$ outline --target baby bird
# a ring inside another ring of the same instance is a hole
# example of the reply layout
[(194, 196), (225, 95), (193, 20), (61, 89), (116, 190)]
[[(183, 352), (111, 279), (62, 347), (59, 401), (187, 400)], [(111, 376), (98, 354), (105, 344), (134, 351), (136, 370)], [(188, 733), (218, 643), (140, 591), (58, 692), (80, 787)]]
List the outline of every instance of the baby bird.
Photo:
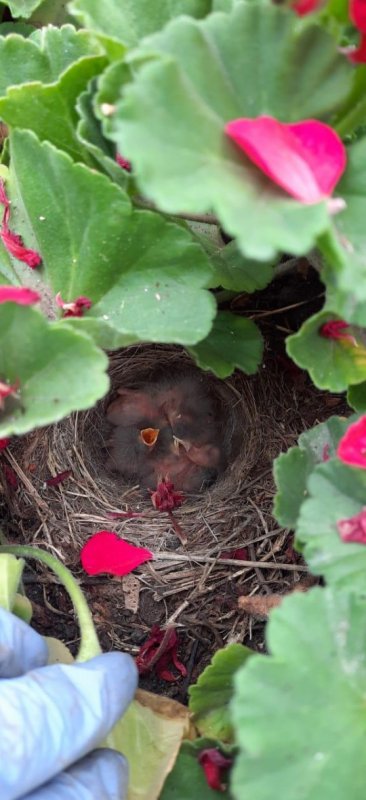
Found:
[(122, 426), (128, 426), (140, 424), (143, 420), (147, 427), (154, 422), (153, 428), (159, 419), (158, 407), (147, 390), (137, 390), (121, 387), (117, 391), (119, 396), (107, 407), (106, 414), (108, 421), (115, 425)]

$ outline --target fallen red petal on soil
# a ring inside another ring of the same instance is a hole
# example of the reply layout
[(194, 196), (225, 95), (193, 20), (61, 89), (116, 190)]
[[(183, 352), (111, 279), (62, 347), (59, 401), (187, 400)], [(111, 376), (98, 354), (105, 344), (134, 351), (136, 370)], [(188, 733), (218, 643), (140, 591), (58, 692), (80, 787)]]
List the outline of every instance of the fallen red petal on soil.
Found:
[(222, 792), (226, 790), (227, 784), (223, 782), (223, 774), (232, 764), (232, 759), (224, 756), (220, 751), (215, 748), (208, 748), (203, 750), (199, 753), (198, 760), (204, 771), (207, 783), (211, 789)]
[(0, 236), (6, 249), (12, 256), (25, 263), (32, 269), (36, 268), (41, 262), (41, 255), (36, 251), (25, 247), (21, 237), (10, 230), (6, 225), (3, 226), (0, 232)]
[(38, 293), (28, 288), (3, 285), (0, 285), (0, 303), (13, 302), (19, 305), (31, 305), (38, 302), (41, 299)]
[(57, 474), (57, 475), (46, 480), (45, 483), (48, 486), (56, 486), (63, 482), (67, 479), (72, 475), (72, 470), (66, 470), (62, 472)]
[(329, 126), (317, 120), (307, 120), (291, 124), (283, 123), (270, 116), (260, 116), (256, 118), (242, 118), (231, 121), (225, 125), (225, 132), (255, 165), (272, 181), (297, 200), (305, 204), (318, 203), (331, 196), (346, 167), (346, 150), (338, 134)]
[(357, 421), (351, 424), (339, 442), (337, 450), (337, 455), (340, 460), (350, 466), (357, 467), (366, 468), (366, 414)]
[(3, 464), (2, 468), (6, 480), (10, 488), (15, 489), (19, 488), (18, 487), (18, 479), (16, 474), (12, 468), (6, 464)]
[(219, 558), (222, 559), (247, 560), (249, 560), (248, 550), (244, 547), (241, 548), (238, 548), (231, 550), (221, 552)]
[(185, 665), (180, 661), (177, 651), (179, 640), (175, 629), (161, 630), (158, 625), (154, 625), (151, 630), (148, 638), (140, 648), (139, 652), (136, 658), (136, 664), (139, 672), (142, 676), (154, 669), (159, 678), (168, 682), (173, 682), (179, 679), (179, 675), (174, 675), (169, 667), (174, 666), (180, 675), (186, 676), (187, 672)]
[(81, 551), (81, 562), (84, 569), (89, 575), (96, 575), (105, 573), (117, 576), (122, 576), (128, 574), (139, 565), (149, 560), (153, 559), (153, 553), (147, 549), (135, 546), (118, 537), (115, 533), (108, 531), (99, 531), (92, 536), (86, 543)]
[(184, 495), (180, 492), (174, 490), (174, 484), (169, 481), (162, 481), (157, 486), (156, 491), (149, 490), (152, 503), (155, 509), (161, 511), (170, 511), (181, 506), (185, 499)]
[(6, 449), (10, 442), (11, 441), (9, 437), (4, 437), (6, 438), (0, 438), (0, 452)]
[(350, 518), (341, 520), (337, 522), (337, 528), (341, 538), (345, 542), (350, 542), (362, 544), (366, 544), (366, 506), (362, 511)]

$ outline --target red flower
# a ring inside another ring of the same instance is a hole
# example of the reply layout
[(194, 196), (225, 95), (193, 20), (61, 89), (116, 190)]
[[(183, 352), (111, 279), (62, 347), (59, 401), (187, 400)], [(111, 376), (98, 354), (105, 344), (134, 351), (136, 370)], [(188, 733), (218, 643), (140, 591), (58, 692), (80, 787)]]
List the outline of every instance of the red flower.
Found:
[(91, 309), (92, 303), (90, 299), (84, 296), (78, 297), (75, 301), (69, 302), (64, 302), (61, 297), (61, 293), (58, 293), (55, 298), (57, 305), (64, 310), (63, 316), (64, 318), (71, 317), (81, 317), (84, 315), (84, 311)]
[(81, 551), (81, 562), (84, 569), (89, 575), (95, 575), (105, 573), (117, 576), (122, 576), (128, 574), (139, 565), (149, 560), (153, 559), (153, 553), (145, 548), (135, 547), (119, 537), (114, 533), (109, 531), (99, 531), (88, 540)]
[(362, 33), (366, 33), (366, 5), (365, 0), (350, 0), (349, 9), (350, 17), (353, 23)]
[(177, 651), (178, 643), (178, 637), (175, 628), (169, 628), (163, 632), (157, 625), (154, 625), (150, 632), (150, 636), (141, 647), (136, 658), (136, 664), (140, 674), (144, 675), (154, 668), (159, 678), (168, 682), (172, 682), (177, 680), (177, 676), (174, 675), (169, 668), (171, 664), (175, 667), (178, 672), (184, 677), (187, 673), (186, 667), (179, 659)]
[(324, 0), (295, 0), (295, 2), (292, 2), (292, 8), (299, 16), (303, 16), (316, 11), (320, 9), (324, 4)]
[(225, 127), (225, 132), (257, 167), (275, 183), (293, 197), (305, 204), (318, 203), (331, 195), (346, 167), (346, 153), (344, 145), (336, 132), (329, 126), (316, 120), (308, 120), (291, 124), (285, 124), (269, 116), (261, 116), (253, 119), (243, 118), (231, 121)]
[(351, 424), (339, 442), (337, 450), (337, 455), (339, 459), (350, 466), (366, 468), (366, 414), (357, 421)]
[(4, 382), (0, 382), (0, 410), (3, 410), (5, 405), (4, 401), (7, 397), (12, 395), (16, 395), (19, 387), (18, 381), (16, 384), (10, 385)]
[(127, 171), (131, 172), (132, 166), (130, 161), (126, 159), (121, 155), (117, 153), (116, 156), (116, 161), (119, 165), (120, 166)]
[(366, 506), (362, 510), (362, 511), (352, 517), (338, 521), (337, 526), (341, 539), (345, 542), (351, 542), (355, 543), (366, 544)]
[(232, 759), (225, 757), (217, 748), (208, 748), (203, 750), (199, 753), (198, 760), (204, 771), (207, 783), (210, 788), (217, 791), (225, 791), (227, 787), (225, 783), (222, 780), (222, 773), (228, 769), (232, 764)]
[(344, 342), (348, 342), (354, 346), (358, 346), (354, 336), (348, 333), (345, 333), (350, 327), (348, 323), (342, 320), (329, 320), (320, 327), (319, 333), (322, 337), (330, 339)]
[(11, 441), (10, 438), (6, 437), (4, 438), (0, 438), (0, 452), (6, 449), (10, 442)]
[(156, 491), (149, 490), (151, 495), (151, 500), (154, 508), (160, 511), (170, 511), (181, 506), (185, 498), (181, 492), (174, 491), (174, 484), (169, 481), (162, 481), (157, 486)]
[(0, 285), (0, 303), (10, 302), (14, 302), (20, 305), (31, 305), (38, 302), (40, 300), (40, 296), (37, 292), (25, 287), (17, 287), (4, 285)]
[(48, 486), (56, 486), (63, 482), (64, 481), (72, 475), (72, 470), (66, 470), (46, 480), (45, 483)]

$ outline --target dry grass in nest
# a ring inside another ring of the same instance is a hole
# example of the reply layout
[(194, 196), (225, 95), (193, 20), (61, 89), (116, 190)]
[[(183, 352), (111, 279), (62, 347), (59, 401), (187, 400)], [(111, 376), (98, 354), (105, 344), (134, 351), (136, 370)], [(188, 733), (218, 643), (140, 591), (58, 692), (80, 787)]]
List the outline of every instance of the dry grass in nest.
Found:
[[(271, 513), (274, 492), (271, 471), (272, 462), (276, 455), (293, 444), (300, 432), (333, 413), (342, 413), (341, 398), (333, 398), (334, 409), (324, 405), (325, 396), (302, 380), (297, 388), (292, 377), (280, 371), (273, 358), (267, 359), (258, 376), (250, 378), (238, 372), (224, 383), (207, 374), (212, 390), (220, 394), (225, 414), (227, 447), (232, 449), (232, 463), (223, 476), (209, 489), (198, 495), (190, 495), (175, 514), (189, 541), (182, 547), (166, 514), (154, 510), (146, 493), (106, 474), (103, 464), (103, 444), (106, 435), (104, 410), (118, 385), (133, 386), (150, 378), (159, 366), (167, 370), (192, 364), (189, 357), (177, 347), (141, 344), (112, 354), (110, 368), (112, 387), (108, 396), (90, 411), (73, 415), (59, 423), (15, 441), (2, 457), (17, 474), (19, 485), (14, 492), (2, 477), (4, 504), (9, 510), (8, 539), (47, 548), (59, 555), (80, 579), (93, 609), (104, 646), (136, 652), (152, 624), (177, 624), (186, 636), (186, 657), (193, 653), (190, 672), (195, 672), (194, 662), (208, 660), (211, 652), (229, 641), (254, 639), (256, 646), (263, 646), (262, 625), (237, 610), (237, 596), (289, 591), (301, 576), (306, 567), (294, 561), (288, 547), (288, 532), (279, 528)], [(92, 533), (101, 529), (113, 530), (132, 543), (150, 548), (158, 557), (124, 579), (88, 578), (80, 571), (79, 550)], [(240, 547), (247, 547), (248, 564), (236, 559), (219, 559), (221, 551), (232, 551)], [(73, 475), (55, 488), (45, 486), (45, 479), (69, 469)], [(111, 519), (111, 514), (128, 509), (141, 512), (143, 517), (130, 519)], [(39, 583), (53, 581), (40, 569), (35, 580)]]

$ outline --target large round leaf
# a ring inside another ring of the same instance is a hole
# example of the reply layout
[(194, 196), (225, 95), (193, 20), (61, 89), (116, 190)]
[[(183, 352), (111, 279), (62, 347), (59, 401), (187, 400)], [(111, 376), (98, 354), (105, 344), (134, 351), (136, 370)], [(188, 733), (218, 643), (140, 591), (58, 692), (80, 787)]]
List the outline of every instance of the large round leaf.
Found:
[(329, 222), (325, 204), (305, 206), (292, 199), (267, 179), (224, 134), (225, 123), (236, 118), (269, 114), (287, 122), (313, 117), (327, 119), (348, 91), (352, 68), (338, 52), (334, 41), (320, 27), (301, 24), (293, 12), (266, 2), (244, 2), (236, 4), (230, 14), (214, 13), (201, 22), (187, 17), (172, 21), (162, 32), (144, 40), (140, 48), (129, 57), (136, 74), (135, 82), (126, 86), (116, 111), (105, 123), (106, 133), (117, 142), (121, 152), (132, 161), (142, 190), (164, 210), (172, 213), (181, 211), (202, 212), (213, 209), (225, 229), (237, 238), (241, 250), (251, 258), (268, 259), (279, 249), (301, 254), (308, 251), (318, 235), (327, 228)]
[(301, 505), (296, 531), (297, 540), (304, 545), (304, 556), (310, 567), (311, 571), (324, 576), (328, 582), (352, 592), (366, 593), (366, 545), (356, 543), (344, 542), (341, 538), (337, 525), (340, 521), (349, 519), (362, 512), (366, 504), (366, 470), (349, 467), (337, 460), (332, 459), (314, 469), (308, 480), (307, 487), (308, 499)]
[[(88, 316), (103, 320), (105, 341), (108, 333), (104, 323), (119, 333), (132, 339), (193, 344), (208, 336), (216, 310), (214, 298), (205, 287), (210, 284), (212, 269), (207, 255), (186, 228), (169, 222), (160, 215), (149, 211), (131, 211), (127, 195), (106, 177), (80, 164), (74, 164), (68, 156), (47, 143), (41, 144), (31, 132), (14, 131), (11, 137), (11, 165), (14, 187), (14, 204), (21, 200), (43, 259), (45, 274), (55, 294), (60, 292), (64, 301), (71, 301), (82, 295), (89, 297), (93, 304)], [(109, 346), (116, 346), (113, 336)]]
[(232, 790), (236, 800), (307, 800), (364, 800), (366, 783), (364, 766), (366, 757), (366, 653), (365, 600), (347, 593), (316, 588), (307, 594), (294, 594), (271, 614), (267, 634), (270, 656), (254, 655), (238, 673), (235, 680), (236, 690), (232, 706), (232, 713), (240, 750), (233, 773)]
[(4, 409), (0, 411), (0, 437), (25, 433), (37, 427), (58, 421), (72, 411), (92, 407), (108, 390), (109, 382), (106, 373), (108, 362), (106, 357), (87, 336), (56, 323), (48, 323), (38, 311), (11, 303), (1, 304), (0, 319), (0, 380), (18, 386), (17, 394), (6, 398), (4, 402)]
[(263, 353), (263, 342), (261, 334), (255, 323), (250, 320), (235, 315), (229, 312), (222, 311), (217, 314), (212, 329), (206, 338), (201, 341), (194, 347), (188, 348), (191, 354), (202, 369), (211, 371), (221, 378), (227, 378), (237, 367), (248, 374), (252, 374), (256, 372)]

